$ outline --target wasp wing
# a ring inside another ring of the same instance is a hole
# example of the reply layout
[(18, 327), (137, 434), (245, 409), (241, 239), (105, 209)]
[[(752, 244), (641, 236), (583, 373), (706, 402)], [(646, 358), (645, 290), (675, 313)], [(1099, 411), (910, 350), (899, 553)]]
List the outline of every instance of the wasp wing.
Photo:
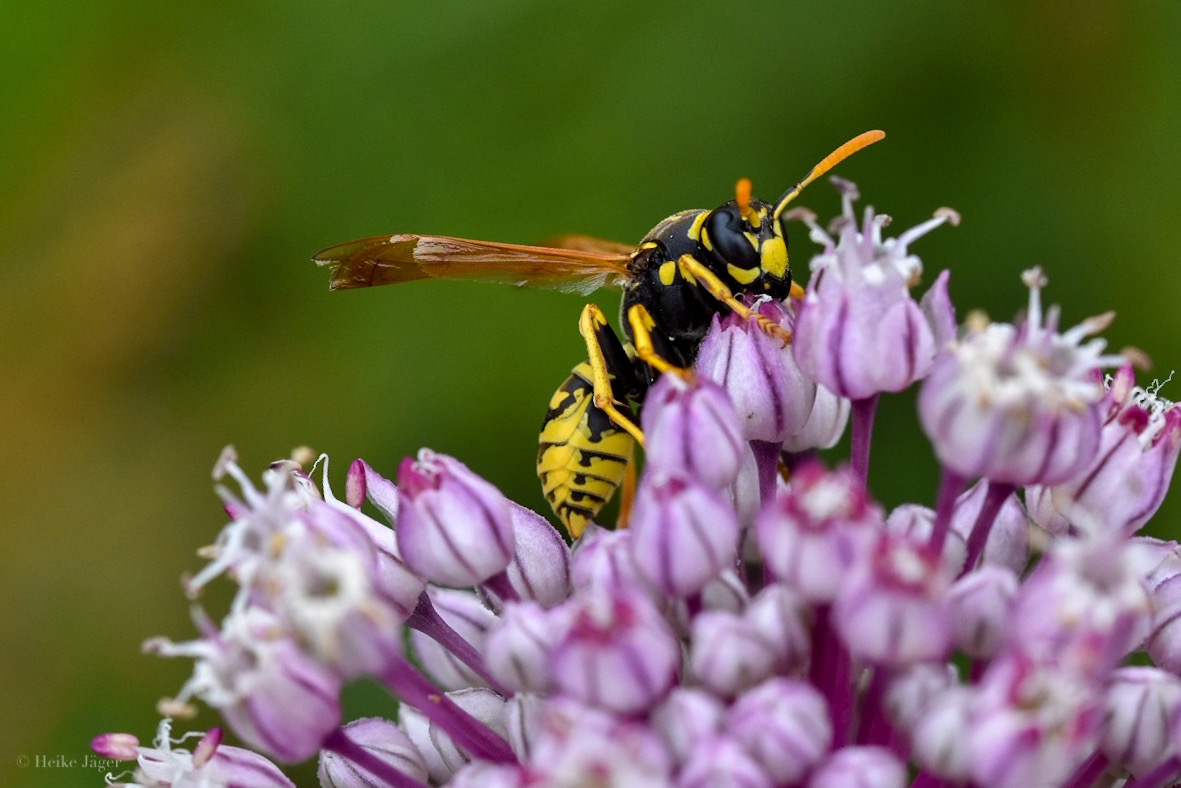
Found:
[(636, 248), (632, 245), (581, 234), (566, 234), (544, 239), (544, 247), (587, 252), (629, 255)]
[(622, 284), (628, 277), (629, 253), (526, 246), (430, 235), (393, 235), (360, 239), (325, 249), (313, 258), (317, 264), (331, 267), (330, 287), (334, 290), (367, 287), (426, 279), (449, 278), (548, 288), (585, 294), (606, 286)]

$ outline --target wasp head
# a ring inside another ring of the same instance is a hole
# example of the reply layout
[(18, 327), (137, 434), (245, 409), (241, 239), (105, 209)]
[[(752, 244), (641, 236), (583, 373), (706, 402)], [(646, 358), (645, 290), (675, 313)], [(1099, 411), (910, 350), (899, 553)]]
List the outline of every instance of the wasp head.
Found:
[(717, 272), (737, 283), (739, 292), (769, 295), (779, 301), (790, 293), (791, 280), (787, 250), (787, 233), (783, 222), (774, 217), (774, 206), (750, 197), (750, 181), (742, 178), (736, 186), (736, 198), (709, 212), (702, 225), (700, 241), (706, 257)]

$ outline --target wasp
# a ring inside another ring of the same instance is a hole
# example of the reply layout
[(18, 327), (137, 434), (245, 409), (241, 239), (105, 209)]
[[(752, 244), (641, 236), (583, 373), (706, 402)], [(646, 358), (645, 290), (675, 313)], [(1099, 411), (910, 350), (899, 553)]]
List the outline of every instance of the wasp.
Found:
[(562, 236), (546, 246), (529, 246), (428, 235), (395, 234), (365, 238), (329, 247), (313, 257), (317, 264), (330, 267), (330, 288), (339, 290), (439, 278), (451, 278), (550, 288), (586, 295), (605, 286), (622, 286), (621, 322), (623, 341), (593, 302), (584, 307), (578, 324), (588, 353), (552, 397), (540, 433), (537, 472), (547, 499), (572, 537), (577, 538), (625, 480), (636, 443), (643, 447), (643, 435), (636, 422), (647, 389), (660, 374), (686, 374), (714, 315), (730, 311), (757, 322), (761, 330), (788, 343), (791, 333), (752, 311), (742, 300), (745, 295), (784, 300), (793, 292), (784, 209), (808, 185), (851, 154), (885, 137), (882, 131), (868, 131), (848, 141), (824, 158), (773, 204), (752, 198), (749, 180), (738, 181), (735, 198), (712, 210), (686, 210), (664, 219), (635, 247), (579, 235)]

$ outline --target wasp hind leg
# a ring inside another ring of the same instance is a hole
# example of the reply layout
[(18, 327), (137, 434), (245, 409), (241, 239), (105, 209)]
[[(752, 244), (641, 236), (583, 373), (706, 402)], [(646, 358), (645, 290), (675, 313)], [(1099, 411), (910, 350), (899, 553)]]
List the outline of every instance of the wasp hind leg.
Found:
[(635, 445), (643, 439), (627, 401), (638, 396), (640, 384), (636, 377), (632, 361), (597, 307), (590, 305), (583, 312), (580, 327), (587, 342), (589, 360), (578, 364), (553, 397), (540, 434), (537, 470), (545, 495), (573, 538), (578, 538), (633, 470), (631, 463)]

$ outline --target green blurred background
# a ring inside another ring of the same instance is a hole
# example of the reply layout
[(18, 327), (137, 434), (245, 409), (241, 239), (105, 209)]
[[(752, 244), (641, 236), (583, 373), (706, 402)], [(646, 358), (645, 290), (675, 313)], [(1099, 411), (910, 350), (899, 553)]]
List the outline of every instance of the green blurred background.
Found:
[[(889, 139), (841, 166), (873, 204), (907, 228), (946, 204), (963, 212), (962, 227), (941, 229), (917, 245), (929, 275), (950, 266), (956, 306), (1007, 318), (1025, 302), (1019, 271), (1043, 264), (1067, 324), (1111, 308), (1120, 313), (1108, 339), (1146, 350), (1162, 375), (1181, 363), (1181, 264), (1181, 4), (1020, 2), (871, 4), (505, 3), (149, 3), (136, 0), (59, 3), (0, 3), (0, 334), (3, 548), (0, 552), (0, 785), (67, 786), (101, 783), (93, 769), (18, 767), (18, 756), (81, 758), (94, 733), (124, 729), (151, 738), (155, 699), (180, 687), (189, 666), (140, 656), (138, 643), (157, 632), (185, 639), (192, 631), (177, 580), (224, 521), (208, 473), (223, 444), (235, 442), (250, 473), (302, 443), (332, 454), (339, 484), (348, 461), (360, 455), (392, 475), (400, 458), (424, 445), (457, 455), (524, 504), (544, 507), (533, 476), (536, 430), (549, 395), (582, 353), (576, 327), (580, 297), (471, 284), (436, 283), (330, 295), (309, 257), (323, 246), (366, 235), (406, 230), (528, 243), (567, 231), (635, 241), (669, 212), (723, 202), (739, 175), (753, 178), (756, 193), (772, 199), (835, 145), (870, 127), (887, 129)], [(937, 471), (905, 395), (886, 402), (875, 445), (872, 486), (885, 503), (933, 499)], [(819, 182), (799, 201), (829, 217), (838, 207), (832, 187)], [(1155, 523), (1159, 532), (1176, 535), (1181, 498), (1175, 494)], [(804, 271), (812, 245), (797, 231), (793, 260)], [(612, 313), (617, 293), (595, 296)]]

